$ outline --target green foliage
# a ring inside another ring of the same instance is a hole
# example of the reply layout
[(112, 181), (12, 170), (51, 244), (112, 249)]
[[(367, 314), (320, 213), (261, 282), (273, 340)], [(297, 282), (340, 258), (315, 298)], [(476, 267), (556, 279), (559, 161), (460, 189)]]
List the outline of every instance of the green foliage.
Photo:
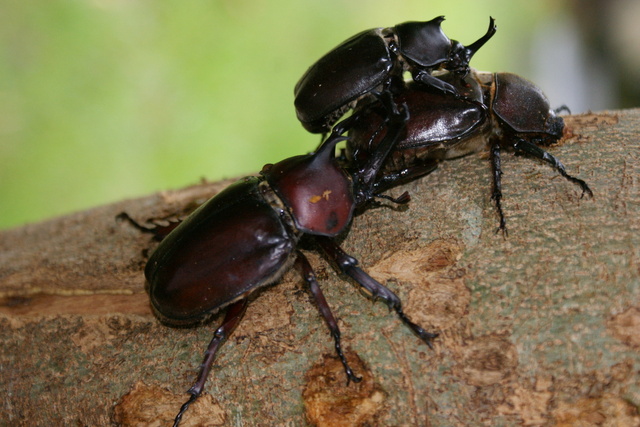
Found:
[(194, 183), (203, 177), (212, 180), (255, 173), (265, 163), (313, 150), (321, 137), (306, 133), (296, 120), (293, 105), (293, 87), (306, 68), (329, 49), (360, 30), (412, 20), (425, 20), (444, 13), (448, 18), (442, 27), (450, 37), (468, 43), (484, 33), (490, 14), (497, 18), (499, 33), (474, 61), (475, 68), (516, 70), (508, 60), (518, 58), (508, 43), (523, 42), (545, 2), (485, 1), (430, 1), (408, 1), (398, 4), (379, 1), (268, 1), (253, 0), (199, 1), (49, 0), (44, 2), (2, 1), (0, 12), (0, 229), (103, 203)]

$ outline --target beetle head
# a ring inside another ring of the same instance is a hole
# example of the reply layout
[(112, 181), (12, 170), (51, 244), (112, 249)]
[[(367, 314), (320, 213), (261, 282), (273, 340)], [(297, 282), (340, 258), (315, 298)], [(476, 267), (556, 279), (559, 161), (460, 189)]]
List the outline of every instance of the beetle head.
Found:
[(450, 56), (446, 66), (448, 70), (455, 72), (459, 74), (466, 75), (469, 71), (469, 62), (477, 51), (495, 34), (496, 30), (495, 20), (490, 16), (490, 23), (486, 34), (479, 39), (477, 41), (466, 47), (456, 40), (452, 40), (452, 44)]
[(351, 221), (355, 204), (353, 196), (352, 182), (336, 161), (334, 153), (336, 144), (348, 138), (344, 137), (339, 136), (328, 138), (314, 154), (292, 157), (272, 165), (261, 172), (266, 178), (272, 188), (288, 208), (295, 222), (298, 229), (305, 233), (319, 235), (334, 236), (340, 233)]
[(442, 15), (429, 21), (421, 22), (412, 21), (396, 25), (394, 29), (397, 36), (399, 51), (406, 60), (421, 68), (434, 68), (438, 65), (447, 61), (449, 57), (452, 42), (443, 32), (441, 28), (441, 24), (445, 19)]
[(407, 22), (396, 26), (395, 30), (398, 40), (398, 48), (403, 57), (413, 65), (425, 69), (433, 69), (444, 63), (446, 69), (465, 75), (468, 73), (469, 68), (468, 64), (473, 56), (496, 32), (495, 20), (490, 17), (490, 23), (486, 34), (472, 44), (466, 47), (456, 40), (451, 40), (442, 32), (441, 23), (445, 20), (442, 15), (430, 21), (422, 22)]

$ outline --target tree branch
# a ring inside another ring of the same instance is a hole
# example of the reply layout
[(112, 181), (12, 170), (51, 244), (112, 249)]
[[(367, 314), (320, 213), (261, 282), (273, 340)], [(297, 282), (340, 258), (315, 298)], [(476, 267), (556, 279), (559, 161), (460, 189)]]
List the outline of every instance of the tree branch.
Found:
[[(404, 213), (388, 208), (372, 209), (357, 217), (342, 246), (360, 260), (362, 268), (394, 290), (404, 301), (405, 312), (417, 323), (441, 333), (432, 352), (380, 303), (372, 304), (309, 247), (308, 255), (328, 301), (340, 323), (347, 356), (363, 382), (347, 386), (340, 362), (333, 357), (332, 339), (295, 271), (288, 272), (278, 284), (258, 293), (240, 326), (219, 354), (203, 396), (184, 417), (184, 425), (318, 423), (366, 423), (380, 425), (576, 424), (580, 419), (638, 426), (640, 397), (640, 109), (567, 117), (567, 138), (549, 150), (566, 164), (568, 173), (586, 180), (595, 193), (594, 199), (580, 198), (580, 190), (542, 163), (504, 154), (503, 203), (510, 237), (494, 234), (498, 221), (491, 197), (491, 170), (487, 157), (474, 156), (447, 162), (431, 175), (393, 191), (395, 196), (409, 190), (413, 200)], [(0, 418), (13, 425), (49, 425), (168, 424), (184, 400), (216, 323), (190, 329), (174, 329), (161, 325), (149, 311), (142, 271), (152, 241), (125, 222), (119, 223), (114, 218), (122, 211), (141, 221), (183, 211), (191, 202), (202, 202), (230, 182), (201, 185), (101, 207), (0, 233), (0, 299), (1, 344), (0, 383), (4, 391)]]

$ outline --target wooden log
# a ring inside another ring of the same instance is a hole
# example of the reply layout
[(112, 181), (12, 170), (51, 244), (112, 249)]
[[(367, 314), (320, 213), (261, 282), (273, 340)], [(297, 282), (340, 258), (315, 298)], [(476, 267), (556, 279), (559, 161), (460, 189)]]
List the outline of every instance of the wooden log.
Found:
[[(503, 187), (508, 237), (495, 233), (497, 218), (490, 196), (490, 167), (486, 156), (478, 155), (447, 162), (431, 175), (393, 191), (397, 196), (406, 189), (413, 197), (407, 211), (377, 207), (357, 217), (342, 244), (346, 251), (359, 259), (363, 268), (399, 294), (411, 319), (441, 334), (431, 351), (380, 303), (371, 303), (308, 246), (304, 247), (319, 277), (330, 306), (340, 321), (346, 353), (365, 381), (347, 386), (343, 370), (333, 355), (333, 342), (296, 272), (288, 272), (279, 283), (258, 293), (240, 326), (219, 353), (204, 395), (185, 416), (183, 425), (413, 425), (573, 425), (581, 423), (640, 426), (640, 109), (567, 116), (567, 138), (549, 150), (564, 162), (569, 173), (586, 180), (594, 191), (594, 199), (580, 198), (580, 190), (542, 163), (521, 157), (503, 155)], [(149, 237), (114, 217), (123, 211), (142, 221), (183, 211), (190, 203), (203, 201), (230, 182), (201, 185), (101, 207), (0, 233), (0, 382), (3, 392), (0, 420), (9, 425), (169, 425), (186, 395), (217, 321), (190, 330), (162, 326), (149, 310), (142, 272), (148, 252), (154, 247)]]

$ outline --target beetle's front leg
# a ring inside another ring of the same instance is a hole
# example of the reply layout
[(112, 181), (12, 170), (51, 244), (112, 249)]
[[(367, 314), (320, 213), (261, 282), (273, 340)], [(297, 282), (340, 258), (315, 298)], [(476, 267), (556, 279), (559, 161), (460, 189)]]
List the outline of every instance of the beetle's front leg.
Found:
[(457, 98), (460, 96), (458, 90), (452, 85), (434, 76), (430, 72), (423, 70), (421, 70), (413, 75), (413, 80), (415, 81), (436, 89), (445, 94), (454, 96)]
[(358, 261), (344, 252), (331, 238), (323, 236), (316, 236), (315, 240), (332, 261), (333, 260), (343, 272), (355, 280), (361, 286), (371, 294), (374, 299), (382, 299), (391, 309), (395, 310), (400, 319), (431, 348), (433, 348), (432, 341), (439, 334), (428, 332), (421, 327), (410, 320), (403, 311), (401, 301), (397, 295), (363, 271), (357, 266)]
[(558, 159), (543, 149), (531, 142), (519, 138), (513, 145), (513, 148), (518, 152), (533, 156), (547, 162), (552, 166), (564, 177), (570, 181), (580, 186), (582, 190), (582, 197), (586, 193), (589, 197), (593, 197), (593, 193), (585, 181), (570, 175), (566, 172), (565, 167)]
[(352, 369), (349, 365), (343, 353), (340, 340), (341, 334), (338, 324), (330, 309), (330, 308), (318, 283), (314, 272), (306, 257), (302, 253), (298, 251), (295, 265), (302, 275), (305, 281), (308, 285), (315, 300), (318, 308), (321, 314), (325, 320), (335, 341), (335, 349), (344, 367), (347, 377), (347, 386), (351, 380), (356, 383), (360, 382), (362, 378), (355, 375)]
[(405, 104), (399, 111), (389, 92), (384, 92), (378, 97), (385, 107), (389, 115), (385, 122), (386, 128), (386, 135), (370, 156), (366, 164), (358, 170), (357, 177), (358, 181), (355, 189), (356, 201), (356, 205), (360, 206), (372, 199), (375, 195), (376, 178), (388, 157), (397, 144), (409, 118), (409, 112)]
[(197, 378), (193, 386), (186, 392), (192, 395), (188, 401), (183, 404), (174, 420), (174, 427), (178, 426), (183, 415), (191, 404), (199, 397), (202, 392), (217, 352), (220, 346), (233, 331), (240, 321), (246, 310), (248, 300), (244, 298), (230, 305), (226, 313), (222, 323), (215, 332), (213, 337), (205, 353), (205, 356), (201, 364)]
[(398, 172), (384, 172), (384, 174), (378, 178), (375, 184), (376, 193), (380, 193), (402, 184), (424, 177), (434, 171), (438, 168), (438, 161), (430, 159), (422, 160), (417, 159), (417, 164), (403, 169)]

